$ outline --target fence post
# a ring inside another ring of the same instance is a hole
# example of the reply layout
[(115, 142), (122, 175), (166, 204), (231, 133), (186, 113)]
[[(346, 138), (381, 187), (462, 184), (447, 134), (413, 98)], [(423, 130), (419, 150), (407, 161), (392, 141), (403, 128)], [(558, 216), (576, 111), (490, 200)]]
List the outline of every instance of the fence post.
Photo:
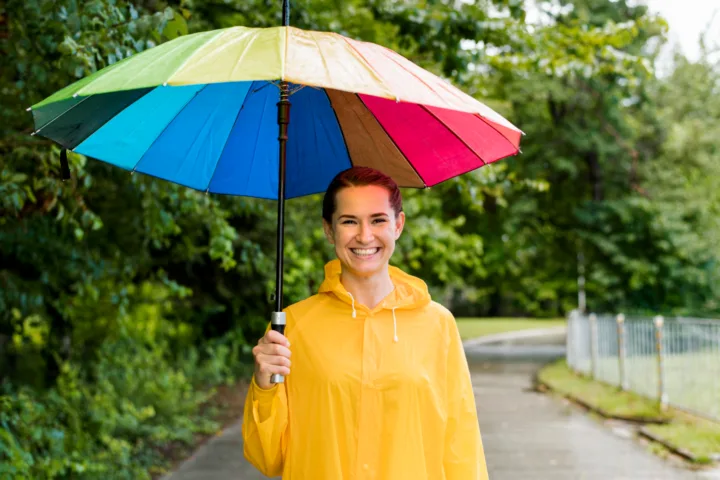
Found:
[(598, 378), (598, 341), (597, 320), (597, 315), (593, 313), (589, 315), (590, 330), (591, 354), (591, 373), (593, 378)]
[(567, 364), (570, 369), (573, 369), (573, 364), (574, 362), (572, 348), (573, 348), (572, 335), (572, 331), (574, 314), (574, 310), (570, 311), (567, 320), (567, 324), (565, 338), (566, 354), (565, 358)]
[(617, 327), (618, 349), (619, 380), (620, 387), (624, 391), (628, 391), (628, 385), (626, 371), (626, 343), (625, 316), (621, 313), (616, 316)]
[(578, 372), (580, 371), (579, 364), (579, 360), (577, 334), (580, 330), (579, 322), (581, 321), (581, 313), (575, 309), (570, 312), (566, 334), (566, 342), (567, 360), (568, 364), (573, 371)]
[(655, 332), (655, 340), (657, 357), (658, 379), (658, 397), (660, 404), (661, 411), (666, 411), (668, 400), (665, 388), (664, 354), (663, 343), (663, 333), (664, 317), (659, 315), (654, 318)]

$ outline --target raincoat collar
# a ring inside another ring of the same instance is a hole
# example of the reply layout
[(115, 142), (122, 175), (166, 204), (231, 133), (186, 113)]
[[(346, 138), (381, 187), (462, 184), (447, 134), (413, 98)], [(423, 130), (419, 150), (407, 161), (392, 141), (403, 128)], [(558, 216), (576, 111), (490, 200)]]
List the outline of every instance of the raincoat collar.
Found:
[[(426, 283), (422, 280), (406, 273), (394, 266), (389, 266), (390, 277), (395, 287), (391, 293), (376, 307), (371, 311), (376, 311), (384, 309), (395, 310), (409, 310), (422, 307), (430, 303), (431, 299)], [(351, 294), (345, 288), (340, 281), (341, 263), (337, 258), (325, 264), (325, 278), (320, 287), (319, 293), (332, 293), (341, 301), (353, 307), (353, 311), (359, 308), (368, 309), (356, 304)]]

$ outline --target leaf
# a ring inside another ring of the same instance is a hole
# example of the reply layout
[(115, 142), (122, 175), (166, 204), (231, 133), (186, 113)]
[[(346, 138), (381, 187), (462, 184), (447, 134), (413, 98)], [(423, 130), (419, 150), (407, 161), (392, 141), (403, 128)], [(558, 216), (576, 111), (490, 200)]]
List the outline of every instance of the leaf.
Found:
[(187, 35), (188, 33), (188, 28), (187, 23), (184, 17), (176, 11), (173, 15), (172, 20), (168, 21), (163, 31), (163, 36), (169, 40), (172, 40), (180, 36)]

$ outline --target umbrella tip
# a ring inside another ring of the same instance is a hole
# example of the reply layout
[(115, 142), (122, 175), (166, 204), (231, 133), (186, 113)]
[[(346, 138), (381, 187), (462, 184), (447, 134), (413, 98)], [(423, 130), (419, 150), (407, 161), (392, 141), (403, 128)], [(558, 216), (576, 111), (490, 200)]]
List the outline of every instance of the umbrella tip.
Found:
[(32, 107), (29, 107), (25, 110), (28, 112), (32, 110)]

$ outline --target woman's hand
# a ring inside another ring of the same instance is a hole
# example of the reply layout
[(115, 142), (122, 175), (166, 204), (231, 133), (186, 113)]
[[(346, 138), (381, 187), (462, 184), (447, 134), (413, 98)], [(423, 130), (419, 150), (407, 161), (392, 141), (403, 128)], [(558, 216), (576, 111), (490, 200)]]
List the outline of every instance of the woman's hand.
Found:
[(289, 349), (290, 344), (285, 336), (273, 330), (268, 330), (266, 334), (259, 340), (257, 345), (252, 350), (255, 360), (255, 367), (254, 371), (255, 381), (258, 386), (263, 389), (269, 389), (274, 385), (270, 383), (272, 374), (279, 374), (285, 376), (289, 375), (291, 362), (290, 361), (291, 353)]

